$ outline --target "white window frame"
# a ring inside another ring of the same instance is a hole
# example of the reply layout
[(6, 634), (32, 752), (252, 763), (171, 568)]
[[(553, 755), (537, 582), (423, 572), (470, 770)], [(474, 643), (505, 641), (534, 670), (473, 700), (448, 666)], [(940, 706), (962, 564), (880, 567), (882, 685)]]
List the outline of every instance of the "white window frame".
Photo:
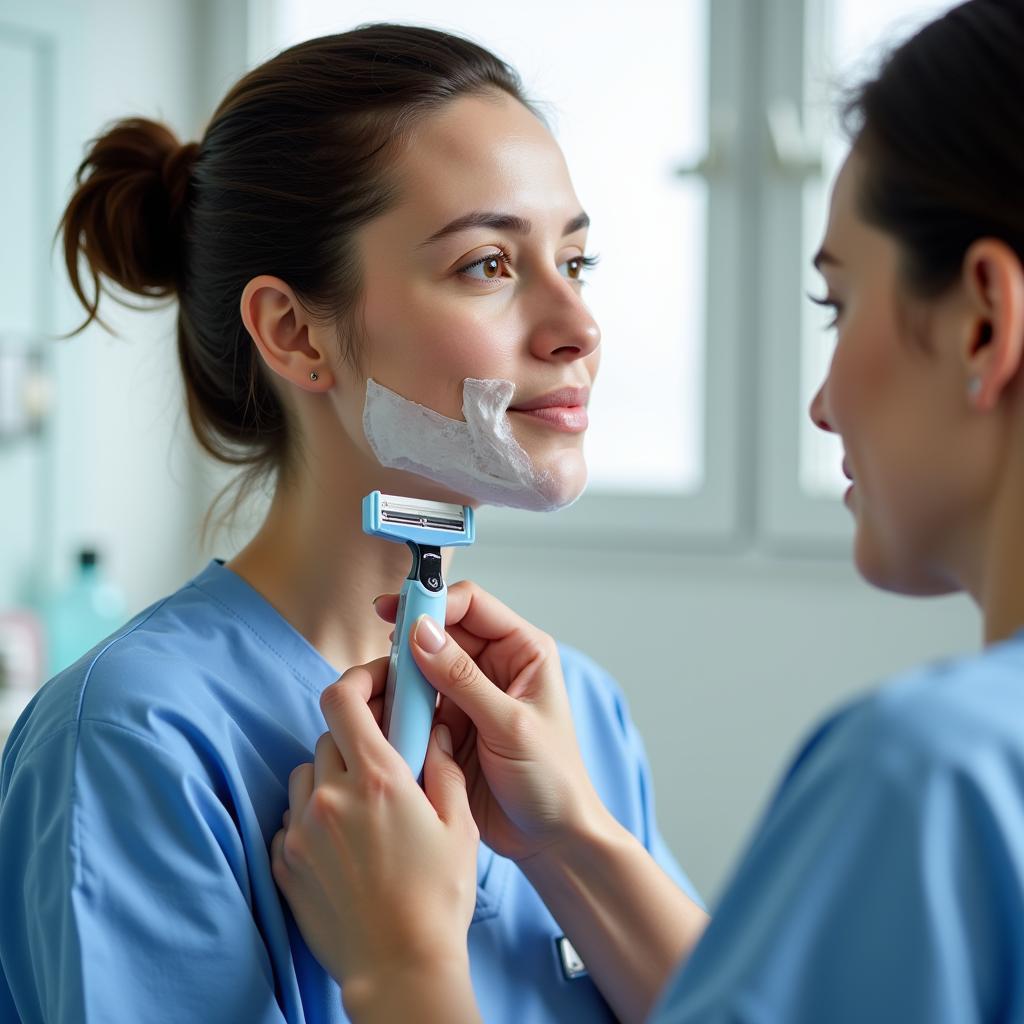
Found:
[[(758, 440), (760, 537), (767, 548), (803, 554), (848, 555), (853, 519), (839, 498), (809, 495), (800, 484), (800, 419), (808, 415), (801, 382), (806, 270), (804, 189), (808, 179), (822, 177), (824, 158), (821, 129), (805, 120), (808, 108), (822, 106), (822, 83), (811, 81), (812, 53), (820, 53), (826, 39), (827, 0), (766, 0), (762, 6), (763, 74), (761, 109), (760, 285), (758, 351), (763, 354), (758, 378), (762, 428)], [(824, 231), (824, 225), (809, 227)]]

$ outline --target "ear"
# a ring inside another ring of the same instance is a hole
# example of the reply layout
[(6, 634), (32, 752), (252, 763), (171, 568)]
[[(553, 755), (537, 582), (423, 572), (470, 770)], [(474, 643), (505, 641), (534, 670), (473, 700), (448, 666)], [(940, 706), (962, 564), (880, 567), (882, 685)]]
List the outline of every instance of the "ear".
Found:
[(977, 379), (978, 385), (971, 395), (972, 406), (979, 412), (991, 411), (1019, 372), (1024, 354), (1024, 269), (1018, 256), (1005, 242), (992, 238), (986, 238), (973, 243), (964, 258), (963, 280), (969, 305), (969, 330), (965, 354), (968, 379)]
[(324, 393), (335, 384), (325, 353), (317, 347), (318, 330), (310, 321), (309, 315), (290, 287), (282, 279), (262, 274), (250, 280), (244, 288), (241, 300), (241, 318), (266, 365), (283, 379), (306, 391)]

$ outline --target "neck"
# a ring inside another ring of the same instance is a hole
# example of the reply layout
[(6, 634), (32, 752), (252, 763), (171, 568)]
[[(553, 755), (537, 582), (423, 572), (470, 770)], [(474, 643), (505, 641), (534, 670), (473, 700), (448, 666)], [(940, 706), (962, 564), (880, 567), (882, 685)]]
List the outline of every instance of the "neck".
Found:
[[(973, 570), (967, 574), (967, 588), (983, 612), (985, 644), (992, 644), (1005, 640), (1024, 627), (1024, 527), (1021, 514), (1024, 509), (1024, 446), (1008, 443), (998, 462), (1000, 469), (998, 486), (976, 534), (981, 540), (974, 546), (975, 556), (969, 560)], [(1007, 435), (1012, 439), (1024, 435), (1015, 426)]]
[[(391, 626), (376, 616), (371, 601), (381, 593), (397, 593), (410, 569), (412, 556), (406, 545), (367, 536), (361, 526), (361, 498), (381, 483), (361, 480), (361, 473), (308, 476), (293, 485), (280, 484), (264, 524), (249, 544), (226, 565), (250, 584), (341, 673), (350, 667), (389, 654)], [(451, 551), (444, 551), (444, 572), (449, 571)]]

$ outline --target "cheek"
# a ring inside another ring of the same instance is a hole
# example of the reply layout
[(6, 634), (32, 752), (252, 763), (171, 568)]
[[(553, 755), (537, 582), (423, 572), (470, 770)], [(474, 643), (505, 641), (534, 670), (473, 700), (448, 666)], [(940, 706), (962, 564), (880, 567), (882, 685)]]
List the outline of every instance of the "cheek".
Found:
[(368, 301), (365, 307), (364, 366), (369, 377), (417, 402), (453, 418), (461, 418), (462, 382), (467, 378), (487, 379), (491, 378), (516, 379), (516, 354), (520, 343), (515, 325), (501, 315), (494, 297), (483, 296), (476, 302), (445, 302), (436, 296), (391, 295), (388, 301)]

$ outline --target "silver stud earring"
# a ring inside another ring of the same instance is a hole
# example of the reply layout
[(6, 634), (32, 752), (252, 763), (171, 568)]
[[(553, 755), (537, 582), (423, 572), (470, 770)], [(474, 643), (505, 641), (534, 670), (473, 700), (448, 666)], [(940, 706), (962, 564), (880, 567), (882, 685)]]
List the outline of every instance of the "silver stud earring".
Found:
[(314, 371), (310, 371), (310, 380), (315, 383), (319, 378), (318, 372)]
[(969, 398), (974, 399), (979, 395), (982, 389), (982, 379), (978, 376), (973, 376), (969, 378), (967, 388)]

